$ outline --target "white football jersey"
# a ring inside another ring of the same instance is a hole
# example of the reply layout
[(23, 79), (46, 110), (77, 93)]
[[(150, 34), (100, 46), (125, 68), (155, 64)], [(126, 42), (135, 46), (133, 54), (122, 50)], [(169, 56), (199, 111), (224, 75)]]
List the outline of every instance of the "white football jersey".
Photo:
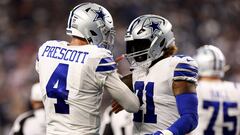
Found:
[(69, 43), (64, 41), (57, 41), (48, 41), (39, 48), (37, 61), (36, 62), (36, 69), (39, 74), (44, 106), (46, 111), (47, 129), (47, 134), (58, 135), (72, 135), (99, 134), (100, 118), (99, 112), (103, 93), (103, 88), (109, 91), (110, 94), (127, 110), (132, 111), (132, 108), (138, 108), (138, 99), (120, 79), (117, 74), (116, 69), (116, 64), (110, 51), (95, 45), (73, 46), (68, 46)]
[(166, 129), (169, 127), (180, 117), (177, 109), (175, 97), (173, 93), (172, 84), (174, 80), (180, 80), (189, 81), (195, 83), (197, 82), (198, 72), (197, 64), (192, 58), (188, 56), (179, 55), (177, 56), (172, 56), (164, 59), (158, 62), (154, 65), (147, 71), (143, 71), (142, 69), (133, 69), (133, 85), (136, 92), (139, 98), (140, 102), (140, 108), (139, 112), (135, 113), (133, 118), (134, 124), (134, 134), (138, 135), (142, 135), (152, 133), (157, 131)]
[(199, 122), (197, 128), (190, 134), (195, 135), (239, 135), (240, 121), (240, 89), (239, 84), (233, 83), (234, 82), (220, 81), (199, 81), (199, 84), (197, 88), (198, 99), (199, 107), (198, 105)]

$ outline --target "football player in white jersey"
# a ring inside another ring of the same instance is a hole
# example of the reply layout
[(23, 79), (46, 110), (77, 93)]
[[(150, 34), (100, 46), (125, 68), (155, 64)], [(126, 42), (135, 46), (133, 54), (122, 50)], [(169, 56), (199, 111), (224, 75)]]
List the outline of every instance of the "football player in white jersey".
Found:
[(139, 135), (153, 134), (158, 135), (183, 135), (190, 132), (196, 127), (198, 123), (197, 106), (198, 104), (196, 92), (196, 86), (198, 74), (198, 68), (196, 62), (190, 57), (181, 55), (173, 56), (176, 50), (175, 41), (171, 23), (166, 19), (157, 15), (143, 15), (133, 20), (129, 27), (125, 36), (127, 57), (131, 65), (132, 70), (132, 81), (134, 90), (138, 96), (140, 101), (140, 110), (136, 113), (134, 113), (134, 134)]
[(212, 45), (206, 45), (199, 48), (194, 58), (197, 62), (199, 66), (199, 83), (197, 89), (198, 98), (199, 104), (198, 108), (199, 118), (199, 123), (197, 127), (193, 132), (192, 135), (239, 135), (240, 125), (239, 127), (240, 119), (240, 85), (235, 83), (223, 80), (224, 75), (226, 68), (225, 62), (225, 58), (223, 54), (220, 49)]
[(37, 83), (33, 85), (31, 91), (31, 96), (30, 101), (31, 99), (31, 105), (33, 110), (26, 112), (18, 116), (14, 123), (10, 132), (9, 135), (45, 135), (46, 133), (46, 127), (45, 112), (43, 107), (41, 90), (40, 89), (40, 85), (41, 84)]
[(115, 34), (112, 17), (108, 11), (103, 7), (94, 3), (84, 3), (75, 7), (70, 13), (68, 21), (67, 34), (71, 36), (71, 42), (52, 40), (54, 41), (48, 41), (39, 48), (36, 64), (36, 69), (39, 74), (41, 88), (43, 95), (43, 101), (46, 113), (47, 129), (47, 135), (95, 135), (99, 134), (100, 118), (99, 112), (102, 98), (103, 90), (107, 90), (115, 100), (119, 102), (128, 112), (137, 112), (139, 108), (139, 102), (137, 96), (120, 80), (116, 70), (116, 64), (110, 50), (113, 46), (114, 34)]

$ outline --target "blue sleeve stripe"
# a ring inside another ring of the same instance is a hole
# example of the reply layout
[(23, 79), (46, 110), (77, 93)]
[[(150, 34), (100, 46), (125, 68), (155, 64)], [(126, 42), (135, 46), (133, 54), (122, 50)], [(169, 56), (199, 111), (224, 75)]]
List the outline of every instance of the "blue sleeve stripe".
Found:
[(182, 76), (191, 77), (197, 78), (197, 76), (198, 74), (194, 72), (182, 71), (175, 71), (174, 73), (174, 77)]
[(111, 57), (105, 57), (107, 58), (103, 58), (101, 59), (99, 64), (102, 64), (114, 62), (114, 59)]
[(185, 69), (190, 70), (196, 73), (198, 72), (198, 68), (192, 65), (191, 65), (184, 63), (179, 63), (176, 67), (176, 68), (181, 69)]
[(112, 64), (112, 65), (103, 66), (99, 66), (97, 67), (96, 72), (102, 72), (114, 70), (116, 69), (116, 64)]

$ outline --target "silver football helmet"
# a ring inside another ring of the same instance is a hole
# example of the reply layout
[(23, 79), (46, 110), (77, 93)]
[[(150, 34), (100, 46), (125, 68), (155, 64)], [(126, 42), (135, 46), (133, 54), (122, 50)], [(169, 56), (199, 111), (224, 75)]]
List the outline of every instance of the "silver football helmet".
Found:
[(130, 63), (132, 68), (141, 66), (139, 67), (147, 68), (151, 65), (152, 61), (157, 59), (163, 56), (164, 52), (175, 40), (174, 35), (172, 31), (172, 24), (166, 19), (160, 16), (156, 15), (150, 15), (143, 15), (136, 18), (136, 19), (132, 21), (128, 28), (127, 32), (125, 36), (126, 46), (126, 56)]
[(224, 75), (226, 67), (225, 62), (225, 58), (223, 54), (220, 49), (212, 45), (205, 45), (201, 47), (197, 50), (197, 54), (194, 57), (194, 58), (198, 64), (199, 68), (199, 74), (200, 76), (215, 77), (220, 77), (220, 78), (224, 77)]
[(102, 46), (108, 49), (113, 47), (115, 32), (113, 24), (113, 20), (111, 14), (103, 7), (97, 4), (93, 3), (83, 3), (79, 5), (73, 8), (73, 9), (70, 13), (68, 20), (68, 25), (66, 31), (67, 35), (74, 36), (82, 38), (84, 38), (90, 43), (88, 44), (98, 45)]

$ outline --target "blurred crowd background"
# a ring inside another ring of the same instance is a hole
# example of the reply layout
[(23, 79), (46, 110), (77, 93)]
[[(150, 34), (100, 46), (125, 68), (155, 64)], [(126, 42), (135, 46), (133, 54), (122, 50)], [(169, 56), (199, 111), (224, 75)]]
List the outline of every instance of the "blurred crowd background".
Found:
[[(30, 90), (33, 83), (39, 80), (35, 68), (36, 53), (39, 46), (46, 41), (51, 39), (64, 40), (68, 40), (65, 31), (68, 15), (71, 9), (78, 4), (87, 0), (0, 0), (0, 134), (6, 135), (16, 117), (21, 113), (30, 109), (29, 100)], [(231, 66), (230, 70), (226, 73), (226, 79), (233, 81), (240, 81), (240, 2), (239, 0), (105, 0), (101, 1), (93, 0), (88, 1), (95, 2), (105, 7), (109, 10), (113, 17), (117, 34), (115, 42), (114, 54), (116, 57), (125, 52), (124, 35), (129, 24), (133, 19), (140, 15), (147, 14), (156, 14), (166, 17), (173, 25), (177, 45), (179, 48), (179, 54), (193, 55), (198, 47), (205, 44), (212, 44), (218, 46), (224, 53), (226, 57), (227, 63)], [(125, 74), (129, 71), (127, 62), (120, 62), (119, 67), (121, 73)]]

